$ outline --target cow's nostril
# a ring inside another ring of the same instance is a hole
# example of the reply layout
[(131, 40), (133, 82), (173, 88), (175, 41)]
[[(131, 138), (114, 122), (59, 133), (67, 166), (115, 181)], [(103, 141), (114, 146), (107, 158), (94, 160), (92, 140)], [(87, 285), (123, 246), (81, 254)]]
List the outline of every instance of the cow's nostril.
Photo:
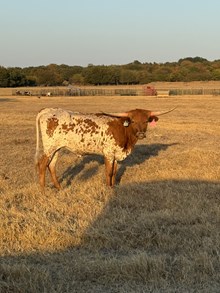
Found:
[(137, 132), (136, 136), (139, 140), (140, 139), (146, 138), (146, 133), (144, 132)]

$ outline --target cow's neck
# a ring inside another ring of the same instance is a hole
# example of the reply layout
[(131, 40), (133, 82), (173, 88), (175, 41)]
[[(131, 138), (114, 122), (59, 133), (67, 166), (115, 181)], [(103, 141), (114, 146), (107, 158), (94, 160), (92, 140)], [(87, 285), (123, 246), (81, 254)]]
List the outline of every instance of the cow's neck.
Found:
[(132, 128), (133, 127), (126, 127), (122, 125), (120, 121), (116, 120), (114, 120), (108, 123), (109, 126), (108, 133), (112, 134), (117, 144), (118, 145), (126, 151), (127, 150), (132, 150), (138, 139), (137, 140), (136, 134)]
[(126, 139), (126, 144), (124, 148), (127, 149), (133, 149), (135, 145), (137, 142), (138, 138), (136, 137), (136, 133), (130, 128), (125, 128), (126, 135), (127, 141)]

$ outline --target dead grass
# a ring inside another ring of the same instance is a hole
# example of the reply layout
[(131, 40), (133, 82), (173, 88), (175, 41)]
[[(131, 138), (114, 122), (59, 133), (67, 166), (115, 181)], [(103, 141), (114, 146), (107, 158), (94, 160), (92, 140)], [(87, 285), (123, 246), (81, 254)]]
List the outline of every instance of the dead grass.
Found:
[[(119, 97), (59, 97), (38, 99), (34, 97), (3, 97), (0, 101), (0, 135), (1, 139), (0, 168), (0, 292), (205, 292), (219, 292), (220, 284), (220, 229), (220, 165), (219, 156), (220, 134), (220, 110), (218, 97), (204, 96), (184, 97), (171, 98)], [(33, 160), (35, 149), (35, 117), (38, 110), (48, 106), (56, 106), (83, 112), (110, 111), (122, 111), (138, 107), (149, 109), (167, 109), (178, 105), (178, 110), (160, 118), (156, 128), (149, 128), (147, 139), (139, 142), (134, 151), (125, 161), (120, 163), (117, 178), (118, 184), (113, 190), (105, 186), (103, 158), (97, 155), (79, 158), (64, 150), (58, 162), (58, 173), (63, 189), (60, 193), (53, 189), (48, 177), (46, 194), (42, 196), (36, 183)]]

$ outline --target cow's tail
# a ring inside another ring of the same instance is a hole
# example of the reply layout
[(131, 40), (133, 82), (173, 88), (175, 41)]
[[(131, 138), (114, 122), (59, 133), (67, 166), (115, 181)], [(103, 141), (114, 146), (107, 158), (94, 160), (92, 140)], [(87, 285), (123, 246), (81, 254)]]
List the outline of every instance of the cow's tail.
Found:
[(41, 114), (41, 112), (39, 112), (36, 118), (36, 145), (35, 160), (35, 167), (37, 168), (39, 160), (39, 146), (40, 136), (39, 121)]

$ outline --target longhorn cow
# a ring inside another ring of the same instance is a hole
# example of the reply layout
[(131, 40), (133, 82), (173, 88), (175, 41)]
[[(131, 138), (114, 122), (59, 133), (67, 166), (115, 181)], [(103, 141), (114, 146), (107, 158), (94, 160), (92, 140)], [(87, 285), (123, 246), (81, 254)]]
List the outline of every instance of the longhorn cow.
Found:
[[(147, 126), (149, 122), (154, 122), (158, 120), (158, 116), (170, 112), (174, 110), (174, 108), (168, 111), (162, 112), (153, 112), (148, 110), (140, 109), (131, 110), (123, 113), (110, 113), (84, 114), (77, 112), (73, 112), (58, 108), (45, 108), (40, 111), (36, 118), (36, 147), (35, 162), (39, 172), (39, 180), (42, 190), (44, 190), (45, 184), (45, 175), (47, 166), (51, 175), (52, 181), (57, 189), (61, 188), (56, 175), (55, 167), (58, 156), (58, 153), (61, 148), (66, 148), (77, 154), (100, 154), (104, 156), (106, 179), (107, 186), (113, 186), (115, 183), (115, 179), (117, 168), (117, 162), (125, 159), (132, 151), (137, 141), (146, 137)], [(43, 147), (43, 154), (39, 157), (39, 152), (40, 130)]]

